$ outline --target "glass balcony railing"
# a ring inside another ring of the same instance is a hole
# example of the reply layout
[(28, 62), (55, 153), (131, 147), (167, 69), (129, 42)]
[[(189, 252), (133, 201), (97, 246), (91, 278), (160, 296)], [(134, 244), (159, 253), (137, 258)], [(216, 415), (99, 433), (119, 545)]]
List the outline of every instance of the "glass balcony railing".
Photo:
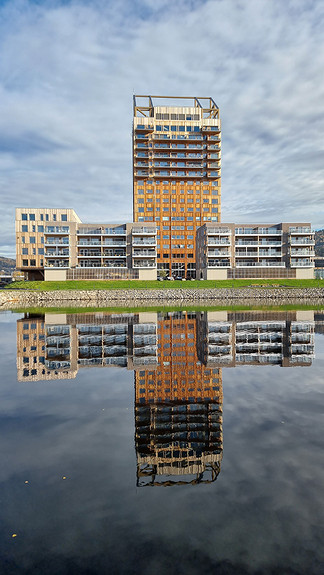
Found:
[(152, 227), (143, 226), (141, 227), (133, 227), (132, 230), (132, 234), (135, 235), (144, 235), (142, 234), (155, 235), (156, 233), (156, 228)]
[(68, 234), (69, 232), (69, 226), (47, 226), (45, 227), (45, 231), (46, 235), (48, 233), (52, 234), (55, 233), (64, 234)]

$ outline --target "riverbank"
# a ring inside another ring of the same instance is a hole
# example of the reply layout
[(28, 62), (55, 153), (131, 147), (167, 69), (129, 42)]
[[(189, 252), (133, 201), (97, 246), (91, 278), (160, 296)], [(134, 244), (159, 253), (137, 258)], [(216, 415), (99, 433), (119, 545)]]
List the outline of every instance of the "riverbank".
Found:
[(74, 307), (101, 307), (105, 306), (118, 307), (132, 307), (164, 305), (200, 304), (214, 306), (235, 305), (251, 305), (255, 302), (267, 305), (312, 304), (318, 307), (324, 305), (324, 288), (313, 287), (305, 288), (272, 287), (222, 288), (200, 289), (196, 288), (174, 289), (165, 287), (161, 289), (69, 290), (46, 291), (28, 290), (1, 290), (0, 295), (0, 309), (5, 309), (55, 307), (56, 308), (69, 306)]

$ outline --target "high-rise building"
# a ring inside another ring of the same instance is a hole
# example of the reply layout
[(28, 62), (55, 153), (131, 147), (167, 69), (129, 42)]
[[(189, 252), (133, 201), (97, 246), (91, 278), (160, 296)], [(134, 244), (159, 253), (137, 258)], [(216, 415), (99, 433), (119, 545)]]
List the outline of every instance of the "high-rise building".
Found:
[(196, 277), (195, 244), (195, 236), (197, 228), (207, 222), (220, 222), (221, 172), (221, 129), (218, 107), (212, 98), (184, 97), (179, 98), (148, 96), (134, 96), (133, 143), (133, 218), (135, 222), (157, 222), (158, 269), (164, 269), (169, 275), (185, 277)]

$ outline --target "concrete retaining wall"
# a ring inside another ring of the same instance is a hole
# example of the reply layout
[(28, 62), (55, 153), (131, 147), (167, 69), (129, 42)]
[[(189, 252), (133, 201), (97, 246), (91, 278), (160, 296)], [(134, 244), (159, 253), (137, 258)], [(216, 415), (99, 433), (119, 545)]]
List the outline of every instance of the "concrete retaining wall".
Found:
[(126, 290), (88, 290), (76, 291), (72, 290), (44, 292), (28, 290), (4, 290), (0, 292), (0, 309), (11, 309), (29, 307), (95, 307), (126, 306), (124, 307), (180, 305), (183, 303), (203, 305), (248, 305), (252, 303), (262, 303), (266, 305), (305, 304), (324, 305), (324, 288), (309, 288), (305, 289), (291, 288), (255, 288), (244, 288), (228, 289), (224, 288), (204, 289), (172, 289), (138, 290), (134, 289)]

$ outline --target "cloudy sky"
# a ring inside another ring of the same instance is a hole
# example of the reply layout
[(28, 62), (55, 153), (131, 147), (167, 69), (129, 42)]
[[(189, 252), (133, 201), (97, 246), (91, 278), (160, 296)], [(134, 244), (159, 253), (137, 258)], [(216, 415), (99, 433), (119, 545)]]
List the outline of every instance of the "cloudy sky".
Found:
[(84, 221), (132, 221), (131, 131), (133, 94), (183, 95), (212, 96), (220, 108), (223, 140), (222, 181), (222, 220), (240, 222), (311, 221), (316, 229), (324, 226), (324, 2), (312, 0), (141, 0), (43, 1), (0, 0), (0, 181), (2, 216), (0, 255), (14, 256), (14, 208), (18, 206), (34, 207), (73, 207)]

